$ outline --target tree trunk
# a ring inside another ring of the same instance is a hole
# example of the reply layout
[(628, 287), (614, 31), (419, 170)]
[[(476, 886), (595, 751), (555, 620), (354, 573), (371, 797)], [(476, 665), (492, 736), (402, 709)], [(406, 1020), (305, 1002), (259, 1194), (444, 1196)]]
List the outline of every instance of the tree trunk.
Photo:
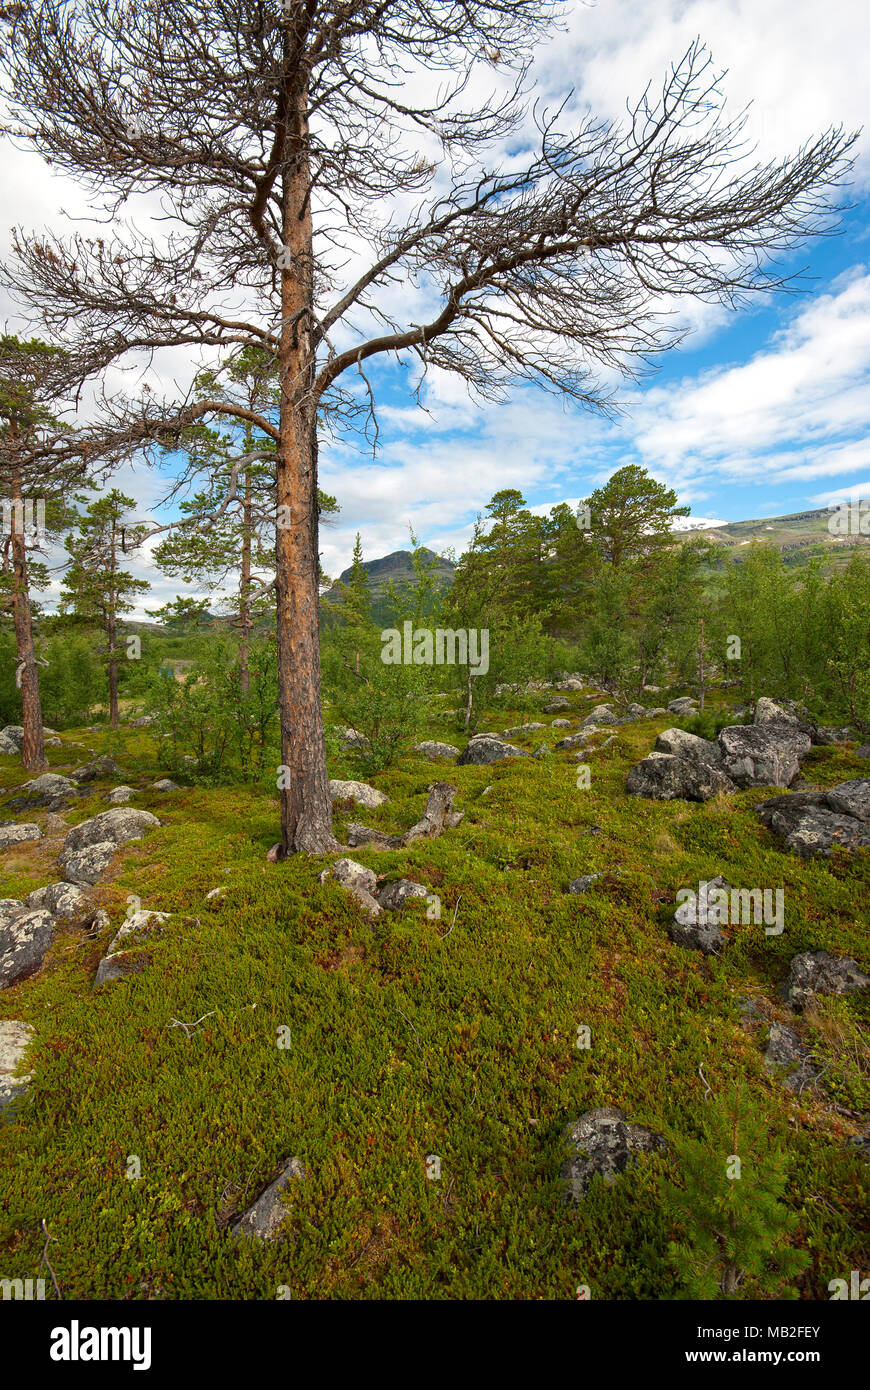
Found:
[[(247, 696), (250, 688), (249, 660), (251, 619), (250, 604), (251, 574), (251, 551), (252, 547), (251, 526), (252, 486), (250, 467), (246, 468), (242, 526), (242, 547), (239, 610), (240, 644), (240, 666), (239, 685), (242, 696)], [(247, 431), (246, 450), (250, 450), (250, 427)]]
[(11, 547), (13, 566), (13, 615), (17, 649), (19, 681), (22, 701), (22, 724), (24, 732), (21, 749), (22, 764), (28, 771), (41, 772), (48, 767), (44, 746), (40, 691), (33, 637), (24, 528), (24, 503), (20, 473), (16, 472), (12, 480)]
[(282, 327), (279, 356), (280, 420), (276, 465), (277, 494), (276, 567), (278, 690), (283, 764), (289, 771), (281, 794), (282, 855), (297, 852), (326, 853), (339, 847), (332, 833), (332, 807), (329, 793), (321, 702), (319, 638), (317, 464), (316, 407), (313, 392), (315, 362), (313, 338), (313, 259), (306, 108), (308, 92), (302, 91), (290, 106), (287, 150), (294, 156), (285, 168), (282, 187), (284, 263), (281, 268)]
[(116, 524), (113, 519), (111, 527), (110, 582), (109, 601), (106, 624), (106, 630), (108, 649), (108, 671), (110, 726), (112, 730), (117, 730), (119, 723), (118, 690), (118, 665), (116, 640), (117, 634), (117, 624), (116, 613), (117, 605), (115, 589), (117, 566), (116, 533)]

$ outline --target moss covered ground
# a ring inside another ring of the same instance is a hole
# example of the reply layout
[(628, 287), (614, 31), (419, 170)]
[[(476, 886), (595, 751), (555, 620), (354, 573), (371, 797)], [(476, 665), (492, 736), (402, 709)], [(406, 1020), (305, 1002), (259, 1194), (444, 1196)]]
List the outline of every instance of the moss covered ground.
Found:
[[(870, 855), (805, 863), (781, 852), (752, 810), (769, 792), (750, 790), (704, 804), (645, 802), (625, 795), (625, 775), (674, 716), (621, 727), (610, 747), (590, 756), (591, 787), (578, 790), (575, 766), (564, 753), (477, 768), (434, 765), (414, 753), (371, 781), (391, 798), (376, 813), (345, 807), (336, 818), (339, 839), (349, 818), (401, 832), (420, 816), (433, 778), (455, 782), (462, 826), (402, 851), (354, 850), (351, 855), (387, 877), (405, 876), (430, 886), (442, 905), (439, 919), (421, 902), (370, 921), (336, 883), (319, 883), (323, 859), (265, 860), (279, 823), (277, 793), (244, 786), (146, 790), (164, 771), (149, 730), (68, 732), (97, 752), (112, 751), (162, 828), (120, 851), (95, 895), (113, 921), (99, 936), (61, 927), (40, 972), (0, 994), (0, 1017), (26, 1020), (35, 1027), (30, 1093), (0, 1132), (0, 1267), (5, 1277), (37, 1277), (45, 1244), (63, 1298), (272, 1299), (282, 1285), (297, 1299), (566, 1299), (585, 1283), (594, 1298), (662, 1300), (681, 1296), (666, 1253), (673, 1232), (659, 1196), (673, 1160), (644, 1158), (608, 1189), (597, 1179), (580, 1207), (565, 1206), (559, 1179), (566, 1125), (591, 1106), (614, 1105), (667, 1136), (696, 1133), (706, 1096), (742, 1078), (771, 1138), (790, 1155), (786, 1202), (800, 1218), (795, 1239), (812, 1257), (798, 1287), (803, 1298), (828, 1298), (827, 1282), (867, 1263), (867, 1166), (843, 1141), (867, 1120), (867, 999), (831, 1000), (798, 1025), (824, 1073), (819, 1094), (794, 1096), (763, 1070), (764, 1020), (795, 1022), (775, 992), (795, 952), (822, 947), (869, 967)], [(776, 938), (759, 926), (732, 927), (721, 958), (678, 949), (664, 931), (678, 890), (720, 873), (734, 885), (785, 889), (785, 932)], [(94, 971), (131, 900), (175, 915), (149, 945), (150, 963), (135, 977), (94, 992)], [(232, 1240), (226, 1226), (291, 1153), (304, 1161), (308, 1177), (292, 1186), (284, 1241), (267, 1245)], [(58, 878), (56, 839), (4, 852), (0, 896), (17, 897)], [(867, 772), (850, 747), (814, 749), (803, 776), (826, 786)], [(106, 808), (104, 781), (66, 817), (70, 825)], [(48, 750), (53, 770), (64, 771), (87, 755), (69, 748)], [(737, 1001), (754, 996), (765, 1018), (747, 1032)], [(1, 758), (0, 786), (17, 787), (25, 778), (14, 758)], [(584, 896), (565, 892), (576, 875), (605, 873)], [(434, 701), (428, 737), (453, 738)], [(513, 741), (553, 746), (564, 730), (546, 730)], [(508, 728), (523, 716), (506, 709), (484, 727)], [(355, 776), (351, 762), (335, 759), (331, 776)], [(578, 1025), (591, 1028), (591, 1048), (577, 1048)], [(571, 695), (573, 718), (595, 702)], [(47, 824), (44, 812), (14, 817)]]

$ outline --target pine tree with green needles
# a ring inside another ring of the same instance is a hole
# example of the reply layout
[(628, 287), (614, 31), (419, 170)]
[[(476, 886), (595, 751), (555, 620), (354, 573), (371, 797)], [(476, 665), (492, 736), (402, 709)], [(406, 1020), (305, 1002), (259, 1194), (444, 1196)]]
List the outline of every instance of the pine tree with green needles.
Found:
[(133, 523), (128, 517), (135, 500), (114, 489), (85, 508), (78, 518), (76, 534), (67, 537), (66, 546), (72, 560), (64, 579), (61, 611), (98, 626), (106, 639), (103, 651), (108, 677), (110, 722), (112, 729), (117, 729), (119, 721), (118, 686), (119, 663), (123, 654), (121, 624), (122, 616), (134, 608), (133, 598), (151, 588), (147, 581), (137, 579), (121, 567), (122, 557), (139, 550), (148, 528)]
[(688, 1297), (707, 1300), (736, 1298), (745, 1280), (750, 1279), (761, 1293), (784, 1299), (795, 1299), (798, 1293), (786, 1284), (806, 1267), (810, 1257), (788, 1245), (798, 1219), (781, 1201), (786, 1184), (787, 1155), (771, 1144), (766, 1124), (747, 1098), (740, 1084), (705, 1104), (700, 1138), (678, 1138), (672, 1144), (681, 1169), (682, 1185), (666, 1184), (664, 1191), (664, 1212), (681, 1235), (669, 1245), (670, 1260)]

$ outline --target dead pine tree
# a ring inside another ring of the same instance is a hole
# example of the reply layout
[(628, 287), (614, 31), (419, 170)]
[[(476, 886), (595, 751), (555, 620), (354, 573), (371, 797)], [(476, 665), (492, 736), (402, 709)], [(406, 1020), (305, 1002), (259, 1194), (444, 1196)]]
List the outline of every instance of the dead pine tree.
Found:
[[(282, 852), (334, 850), (321, 709), (318, 638), (317, 429), (356, 425), (375, 434), (374, 386), (365, 365), (378, 356), (457, 373), (481, 399), (499, 399), (517, 382), (533, 381), (595, 410), (609, 405), (598, 368), (635, 372), (680, 337), (663, 313), (684, 295), (727, 304), (783, 284), (774, 258), (810, 235), (833, 229), (832, 200), (848, 169), (853, 136), (831, 128), (785, 159), (759, 164), (744, 145), (744, 120), (725, 116), (716, 72), (698, 44), (616, 124), (576, 111), (571, 97), (549, 115), (532, 101), (530, 57), (536, 45), (557, 34), (562, 5), (535, 0), (188, 0), (181, 6), (150, 0), (23, 0), (10, 10), (2, 60), (12, 133), (88, 187), (109, 218), (93, 237), (17, 232), (17, 261), (6, 281), (52, 332), (108, 362), (142, 351), (255, 346), (274, 353), (280, 380), (279, 420), (253, 419), (254, 428), (276, 439), (276, 595), (282, 759)], [(233, 410), (222, 402), (159, 402), (165, 428)], [(149, 236), (145, 217), (123, 220), (139, 194), (160, 205)], [(158, 402), (129, 420), (129, 433), (153, 431)], [(523, 166), (499, 153), (510, 145), (536, 151)]]

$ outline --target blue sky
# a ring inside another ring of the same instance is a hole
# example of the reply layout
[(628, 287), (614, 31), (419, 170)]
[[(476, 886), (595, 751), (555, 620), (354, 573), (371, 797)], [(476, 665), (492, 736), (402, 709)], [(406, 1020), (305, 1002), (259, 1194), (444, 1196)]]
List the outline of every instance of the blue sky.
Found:
[[(370, 559), (407, 545), (409, 524), (424, 544), (460, 553), (489, 497), (500, 487), (518, 487), (539, 512), (562, 501), (575, 503), (624, 463), (638, 462), (672, 487), (696, 518), (729, 520), (783, 514), (854, 496), (870, 497), (870, 161), (864, 136), (842, 235), (808, 244), (791, 262), (808, 268), (801, 294), (757, 301), (736, 313), (687, 302), (680, 307), (690, 334), (642, 383), (617, 390), (625, 412), (615, 423), (525, 385), (501, 405), (476, 406), (456, 378), (432, 371), (422, 389), (423, 411), (413, 403), (413, 374), (388, 363), (371, 368), (379, 404), (380, 450), (375, 460), (362, 442), (323, 443), (320, 484), (339, 498), (342, 514), (322, 532), (323, 563), (332, 576), (348, 564), (357, 530)], [(553, 102), (571, 88), (575, 107), (614, 120), (624, 115), (625, 101), (660, 79), (698, 35), (707, 43), (717, 67), (728, 70), (722, 85), (731, 115), (751, 103), (748, 131), (763, 158), (784, 155), (829, 125), (870, 126), (870, 86), (864, 78), (870, 45), (870, 7), (862, 0), (828, 0), (822, 13), (811, 0), (599, 0), (591, 5), (565, 0), (565, 33), (537, 54), (534, 73), (541, 95)], [(86, 196), (30, 152), (3, 149), (7, 221), (28, 227), (61, 227), (59, 208), (81, 218), (90, 212)], [(110, 372), (108, 387), (130, 391), (146, 378), (161, 395), (185, 386), (198, 364), (187, 351), (174, 350), (147, 369), (134, 361), (128, 373)], [(169, 518), (158, 509), (167, 479), (144, 465), (124, 469), (115, 482), (136, 499), (138, 514)], [(155, 607), (178, 592), (199, 593), (159, 574), (147, 554), (132, 567), (154, 586), (142, 607)], [(399, 286), (390, 305), (420, 323), (412, 293)], [(13, 332), (22, 326), (14, 305), (0, 302), (0, 314)]]

